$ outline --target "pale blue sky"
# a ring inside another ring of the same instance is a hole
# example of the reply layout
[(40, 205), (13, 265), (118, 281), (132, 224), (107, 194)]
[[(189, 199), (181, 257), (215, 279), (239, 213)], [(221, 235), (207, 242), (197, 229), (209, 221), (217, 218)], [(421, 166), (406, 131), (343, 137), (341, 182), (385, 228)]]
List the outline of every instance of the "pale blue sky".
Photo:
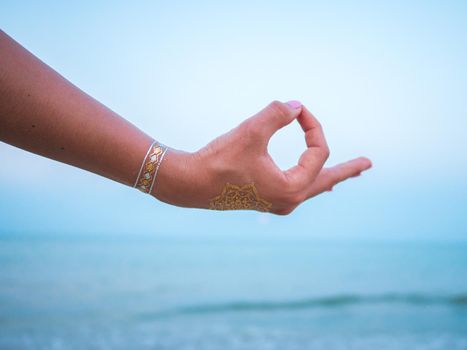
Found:
[[(175, 148), (196, 150), (218, 135), (227, 131), (274, 99), (299, 99), (313, 111), (323, 124), (331, 149), (330, 165), (363, 154), (373, 159), (374, 169), (359, 178), (338, 186), (334, 192), (308, 202), (287, 218), (255, 213), (224, 213), (181, 209), (162, 204), (134, 190), (82, 171), (28, 153), (0, 143), (0, 232), (126, 233), (175, 234), (258, 235), (398, 239), (467, 239), (467, 106), (467, 4), (462, 1), (433, 2), (423, 1), (360, 2), (328, 1), (239, 1), (228, 4), (211, 1), (92, 2), (3, 1), (0, 5), (0, 27), (75, 84), (159, 140)], [(271, 152), (282, 167), (294, 164), (305, 143), (296, 124), (279, 133), (272, 141)]]

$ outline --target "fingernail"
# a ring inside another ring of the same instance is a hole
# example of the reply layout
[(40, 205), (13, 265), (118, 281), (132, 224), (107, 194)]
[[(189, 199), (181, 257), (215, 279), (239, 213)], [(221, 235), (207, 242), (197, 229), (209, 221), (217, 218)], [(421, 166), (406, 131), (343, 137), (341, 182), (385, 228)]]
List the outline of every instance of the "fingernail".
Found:
[(294, 109), (298, 109), (301, 108), (302, 105), (300, 101), (294, 100), (292, 100), (285, 103), (290, 106), (290, 107)]

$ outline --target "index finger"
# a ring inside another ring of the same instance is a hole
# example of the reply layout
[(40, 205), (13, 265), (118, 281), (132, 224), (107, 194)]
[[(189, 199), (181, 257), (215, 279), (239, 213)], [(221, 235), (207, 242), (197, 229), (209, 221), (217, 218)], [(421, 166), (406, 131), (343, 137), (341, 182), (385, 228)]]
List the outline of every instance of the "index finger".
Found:
[(305, 137), (307, 148), (303, 154), (299, 158), (298, 164), (286, 171), (287, 175), (291, 176), (303, 186), (314, 181), (329, 156), (329, 149), (324, 134), (323, 130), (321, 125), (314, 115), (303, 105), (301, 112), (297, 119), (300, 125), (305, 133)]

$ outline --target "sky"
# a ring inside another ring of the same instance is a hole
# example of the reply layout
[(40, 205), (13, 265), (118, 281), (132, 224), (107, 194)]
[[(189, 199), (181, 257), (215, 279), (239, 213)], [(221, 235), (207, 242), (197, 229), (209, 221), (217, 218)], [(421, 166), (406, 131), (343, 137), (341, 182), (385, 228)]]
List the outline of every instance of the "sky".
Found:
[[(2, 29), (76, 85), (160, 141), (174, 148), (195, 151), (261, 109), (271, 101), (298, 99), (314, 113), (323, 125), (331, 151), (328, 166), (361, 155), (371, 158), (375, 167), (360, 177), (336, 186), (334, 191), (308, 201), (289, 216), (281, 217), (254, 212), (219, 212), (171, 207), (132, 189), (90, 173), (0, 143), (0, 234), (118, 234), (246, 236), (388, 240), (467, 240), (467, 234), (467, 111), (467, 3), (462, 1), (325, 1), (239, 1), (226, 3), (215, 1), (77, 1), (4, 1), (0, 5), (0, 25)], [(280, 166), (286, 168), (294, 164), (305, 146), (298, 124), (294, 124), (274, 135), (269, 151)]]

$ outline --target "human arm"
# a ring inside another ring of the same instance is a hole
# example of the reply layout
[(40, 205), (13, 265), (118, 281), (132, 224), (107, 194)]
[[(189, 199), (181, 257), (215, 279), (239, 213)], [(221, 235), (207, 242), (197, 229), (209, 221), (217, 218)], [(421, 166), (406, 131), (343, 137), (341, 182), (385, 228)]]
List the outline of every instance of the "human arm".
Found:
[[(322, 169), (329, 153), (321, 127), (314, 116), (303, 106), (295, 106), (275, 101), (259, 113), (243, 122), (236, 128), (216, 139), (200, 150), (192, 153), (171, 149), (161, 164), (152, 195), (167, 203), (187, 207), (222, 209), (263, 209), (279, 214), (287, 214), (304, 200), (329, 189), (334, 185), (369, 168), (371, 164), (365, 157), (328, 169)], [(31, 152), (87, 170), (133, 187), (141, 167), (141, 163), (153, 139), (123, 118), (76, 87), (25, 49), (0, 30), (0, 140)], [(277, 167), (267, 151), (267, 143), (274, 132), (297, 118), (305, 132), (308, 147), (296, 166), (284, 172)]]

